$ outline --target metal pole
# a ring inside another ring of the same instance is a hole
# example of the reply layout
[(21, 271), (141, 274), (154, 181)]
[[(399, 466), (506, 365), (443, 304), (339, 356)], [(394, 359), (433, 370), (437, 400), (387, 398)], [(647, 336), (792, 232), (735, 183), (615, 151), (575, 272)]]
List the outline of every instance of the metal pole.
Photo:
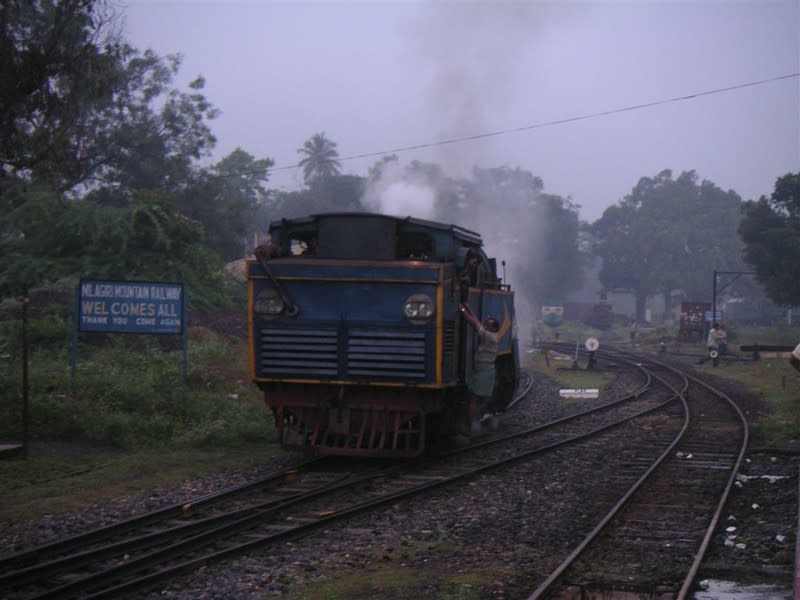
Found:
[(712, 305), (712, 322), (713, 324), (716, 320), (717, 294), (717, 272), (718, 271), (714, 270), (713, 275), (713, 282)]
[(181, 369), (181, 376), (184, 392), (188, 390), (188, 324), (188, 301), (186, 288), (184, 287), (182, 297), (183, 304), (182, 309), (183, 350), (183, 353)]
[(26, 286), (23, 290), (22, 315), (22, 383), (23, 407), (23, 451), (26, 458), (28, 457), (29, 439), (29, 425), (30, 421), (29, 414), (29, 393), (28, 348), (28, 335), (27, 331), (28, 321), (28, 291)]
[(79, 320), (79, 302), (81, 290), (79, 283), (75, 289), (73, 300), (72, 334), (70, 360), (71, 370), (71, 383), (72, 393), (74, 396), (76, 385), (77, 351)]

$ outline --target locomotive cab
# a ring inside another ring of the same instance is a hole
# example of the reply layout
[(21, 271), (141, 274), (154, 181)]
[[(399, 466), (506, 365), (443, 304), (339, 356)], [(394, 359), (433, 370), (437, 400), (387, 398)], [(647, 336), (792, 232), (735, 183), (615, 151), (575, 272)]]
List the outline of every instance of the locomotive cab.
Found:
[[(430, 437), (457, 430), (468, 418), (471, 408), (465, 384), (473, 365), (474, 336), (460, 316), (459, 303), (468, 302), (478, 316), (494, 315), (502, 324), (498, 356), (496, 404), (508, 404), (516, 384), (518, 364), (514, 326), (513, 292), (497, 278), (494, 263), (483, 254), (480, 235), (454, 225), (367, 213), (331, 213), (273, 222), (270, 227), (271, 244), (268, 252), (262, 246), (245, 266), (248, 279), (249, 366), (251, 379), (263, 390), (265, 403), (273, 410), (281, 444), (314, 453), (389, 456), (417, 456), (423, 452)], [(471, 251), (481, 257), (472, 280), (465, 284), (466, 256)]]

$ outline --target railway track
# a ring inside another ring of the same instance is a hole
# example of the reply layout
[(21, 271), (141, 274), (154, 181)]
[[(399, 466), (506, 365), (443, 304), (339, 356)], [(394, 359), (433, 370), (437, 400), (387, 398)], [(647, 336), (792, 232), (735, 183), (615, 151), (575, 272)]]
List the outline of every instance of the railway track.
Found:
[(653, 379), (679, 395), (683, 414), (683, 426), (641, 477), (637, 478), (619, 499), (574, 546), (572, 550), (537, 587), (529, 598), (611, 597), (615, 594), (629, 594), (641, 598), (682, 600), (689, 597), (698, 571), (746, 449), (749, 434), (745, 418), (733, 401), (721, 392), (679, 369), (655, 360), (614, 352), (606, 356), (623, 360), (637, 360)]
[(374, 464), (349, 472), (324, 466), (324, 461), (304, 464), (301, 469), (279, 472), (263, 480), (193, 500), (108, 527), (0, 560), (0, 590), (9, 598), (111, 597), (130, 592), (205, 563), (305, 533), (350, 515), (461, 480), (570, 444), (621, 423), (644, 416), (659, 405), (651, 403), (632, 408), (643, 387), (602, 406), (543, 425), (515, 431), (424, 461), (375, 469)]
[[(572, 559), (554, 567), (546, 587), (531, 597), (546, 597), (581, 585), (586, 589), (620, 583), (587, 579), (586, 561), (594, 554), (605, 556), (599, 545), (606, 534), (612, 546), (629, 537), (641, 537), (634, 528), (638, 521), (644, 522), (653, 505), (644, 502), (641, 509), (622, 511), (622, 506), (635, 507), (633, 496), (622, 503), (627, 490), (652, 471), (655, 461), (669, 462), (670, 452), (689, 452), (698, 457), (706, 451), (689, 445), (686, 450), (676, 450), (675, 439), (684, 440), (687, 407), (684, 400), (689, 382), (682, 384), (675, 374), (670, 383), (663, 369), (633, 365), (639, 381), (613, 400), (553, 421), (531, 427), (509, 427), (502, 433), (493, 433), (469, 446), (412, 463), (357, 465), (350, 460), (346, 469), (326, 461), (312, 462), (290, 471), (280, 471), (263, 480), (190, 501), (101, 530), (0, 559), (0, 596), (7, 598), (88, 598), (117, 597), (155, 586), (159, 582), (208, 563), (303, 536), (350, 516), (460, 482), (546, 462), (543, 458), (561, 453), (574, 461), (595, 461), (598, 451), (611, 441), (628, 441), (612, 479), (595, 498), (598, 508), (591, 511), (594, 519), (618, 504), (617, 510)], [(634, 515), (618, 529), (622, 534), (613, 538), (611, 524), (621, 522), (622, 514)], [(629, 357), (608, 355), (607, 360), (632, 363)], [(599, 562), (596, 573), (618, 573)]]

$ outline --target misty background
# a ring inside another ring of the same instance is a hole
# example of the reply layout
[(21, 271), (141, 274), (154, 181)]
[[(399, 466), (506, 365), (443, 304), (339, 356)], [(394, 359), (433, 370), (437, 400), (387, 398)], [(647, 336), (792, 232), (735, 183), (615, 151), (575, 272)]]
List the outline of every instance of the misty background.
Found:
[[(667, 168), (677, 175), (688, 170), (747, 201), (770, 193), (777, 178), (798, 168), (800, 159), (800, 81), (795, 77), (722, 91), (727, 88), (800, 73), (800, 4), (794, 1), (742, 2), (427, 2), (423, 1), (209, 2), (134, 0), (126, 4), (125, 33), (133, 43), (164, 54), (181, 52), (186, 81), (201, 73), (206, 79), (206, 94), (222, 112), (214, 124), (217, 158), (237, 147), (274, 160), (268, 186), (285, 192), (304, 188), (297, 148), (316, 131), (336, 143), (341, 173), (365, 177), (384, 154), (398, 157), (376, 177), (373, 171), (361, 203), (373, 211), (455, 222), (481, 232), (489, 254), (507, 261), (510, 282), (540, 279), (552, 258), (555, 233), (542, 230), (549, 220), (530, 193), (529, 179), (511, 176), (499, 186), (472, 169), (523, 170), (539, 179), (536, 194), (557, 194), (585, 223), (599, 219), (607, 208), (628, 196), (642, 177), (655, 177)], [(423, 178), (410, 176), (407, 165), (416, 161), (438, 165), (449, 178), (473, 178), (475, 185), (467, 214), (458, 212), (458, 199), (442, 207), (442, 191)], [(532, 297), (522, 285), (517, 300), (524, 315), (546, 300), (541, 292)], [(601, 285), (584, 281), (583, 300), (596, 300)], [(568, 270), (571, 287), (581, 287), (582, 274)], [(563, 299), (562, 290), (553, 289), (552, 297)]]
[(238, 147), (275, 161), (268, 186), (292, 190), (303, 185), (296, 149), (316, 131), (337, 142), (343, 173), (366, 176), (370, 164), (395, 149), (427, 144), (431, 146), (398, 153), (401, 161), (429, 161), (442, 165), (450, 176), (464, 176), (473, 167), (521, 167), (542, 178), (547, 192), (567, 197), (580, 207), (581, 220), (592, 221), (631, 191), (640, 177), (654, 175), (665, 169), (690, 170), (747, 200), (769, 193), (776, 179), (800, 165), (800, 82), (794, 78), (642, 109), (438, 146), (440, 141), (530, 126), (710, 91), (800, 72), (800, 5), (797, 1), (721, 2), (526, 2), (322, 1), (318, 2), (131, 0), (124, 3), (124, 34), (135, 46), (184, 57), (177, 83), (186, 83), (202, 73), (206, 80), (205, 94), (222, 112), (214, 123), (217, 159)]
[(579, 299), (594, 304), (606, 293), (626, 291), (636, 304), (624, 314), (669, 316), (674, 301), (709, 299), (712, 273), (753, 271), (762, 289), (727, 290), (725, 302), (766, 294), (781, 307), (800, 305), (800, 260), (795, 245), (800, 228), (800, 86), (798, 2), (268, 2), (91, 0), (75, 3), (13, 1), (0, 5), (0, 104), (6, 107), (0, 127), (0, 291), (7, 293), (87, 276), (122, 279), (159, 277), (188, 282), (197, 301), (212, 307), (237, 290), (227, 288), (222, 266), (250, 255), (273, 220), (323, 212), (368, 210), (453, 223), (479, 232), (530, 316), (542, 305)]

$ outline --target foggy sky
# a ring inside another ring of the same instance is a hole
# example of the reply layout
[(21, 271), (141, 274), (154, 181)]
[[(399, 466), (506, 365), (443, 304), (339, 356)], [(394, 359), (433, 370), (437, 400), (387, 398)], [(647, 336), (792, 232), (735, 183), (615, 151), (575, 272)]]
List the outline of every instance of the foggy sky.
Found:
[[(800, 72), (800, 0), (575, 2), (269, 1), (130, 0), (120, 3), (125, 17), (124, 36), (137, 48), (184, 55), (177, 84), (183, 87), (198, 75), (206, 77), (206, 96), (223, 114), (209, 124), (218, 140), (214, 161), (239, 147), (258, 158), (273, 158), (276, 164), (267, 187), (298, 189), (303, 181), (296, 150), (315, 132), (325, 132), (344, 157), (517, 128), (668, 99)], [(800, 170), (800, 77), (633, 111), (400, 153), (402, 163), (417, 160), (440, 163), (452, 176), (467, 175), (472, 165), (522, 167), (543, 179), (546, 192), (571, 197), (581, 208), (580, 217), (591, 222), (631, 191), (641, 176), (695, 169), (700, 177), (739, 194), (746, 200), (771, 193), (776, 177)], [(342, 161), (342, 172), (364, 176), (380, 156)]]

